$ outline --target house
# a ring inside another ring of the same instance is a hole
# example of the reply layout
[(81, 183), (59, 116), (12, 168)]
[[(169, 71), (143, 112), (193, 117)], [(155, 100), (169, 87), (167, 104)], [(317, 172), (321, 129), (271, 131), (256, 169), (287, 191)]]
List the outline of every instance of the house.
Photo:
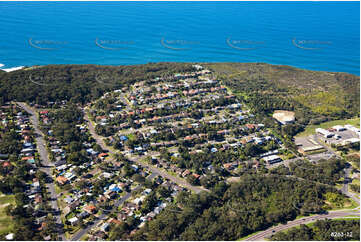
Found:
[(122, 190), (115, 184), (113, 184), (109, 186), (109, 190), (115, 192), (119, 192)]
[(74, 217), (68, 220), (72, 226), (75, 226), (77, 223), (78, 225), (79, 219), (76, 217)]
[(11, 163), (7, 161), (3, 163), (2, 166), (3, 168), (7, 168), (11, 167)]
[(41, 113), (39, 114), (46, 115), (50, 112), (48, 110), (44, 110), (39, 112)]
[(103, 159), (109, 155), (106, 153), (100, 153), (98, 156), (98, 158)]
[(35, 196), (34, 200), (36, 204), (38, 204), (42, 203), (42, 198), (41, 194), (35, 194)]
[(68, 204), (72, 203), (74, 200), (72, 197), (68, 196), (65, 198), (64, 197), (64, 201)]
[(110, 226), (109, 227), (109, 223), (106, 222), (100, 227), (101, 231), (106, 232), (108, 231)]
[(194, 173), (191, 175), (197, 179), (201, 178), (200, 177), (200, 175), (195, 173)]
[(121, 224), (121, 221), (120, 221), (116, 219), (113, 218), (109, 220), (109, 223), (112, 223), (117, 225)]
[(187, 169), (182, 173), (182, 177), (184, 177), (188, 176), (191, 172)]
[(85, 212), (87, 211), (83, 211), (76, 216), (80, 219), (81, 219), (85, 218), (89, 216), (89, 213)]
[(64, 207), (64, 209), (62, 211), (64, 215), (65, 216), (66, 216), (71, 213), (72, 210), (71, 209), (69, 206), (68, 206)]
[(115, 197), (116, 195), (116, 193), (114, 192), (115, 191), (109, 190), (105, 192), (104, 195), (106, 198), (111, 199)]
[(137, 205), (139, 205), (144, 201), (145, 197), (146, 196), (141, 196), (141, 197), (134, 199), (133, 202)]
[(103, 177), (108, 179), (114, 176), (112, 175), (114, 174), (112, 174), (108, 172), (103, 172), (102, 175)]
[(63, 185), (67, 183), (68, 181), (68, 179), (63, 176), (58, 176), (56, 179), (57, 182), (61, 185)]
[(62, 159), (60, 159), (53, 164), (57, 167), (64, 165), (65, 163), (66, 165), (66, 160)]
[(83, 210), (90, 214), (92, 214), (96, 213), (97, 210), (95, 206), (93, 205), (88, 205), (84, 207)]
[(252, 130), (257, 128), (257, 125), (255, 124), (248, 124), (244, 125), (249, 129)]
[(142, 192), (147, 195), (153, 190), (149, 188), (146, 189)]
[(233, 165), (233, 163), (227, 163), (223, 164), (223, 167), (228, 170), (230, 170), (234, 168)]
[(46, 222), (42, 222), (40, 228), (39, 226), (38, 231), (42, 231), (46, 226), (47, 225)]

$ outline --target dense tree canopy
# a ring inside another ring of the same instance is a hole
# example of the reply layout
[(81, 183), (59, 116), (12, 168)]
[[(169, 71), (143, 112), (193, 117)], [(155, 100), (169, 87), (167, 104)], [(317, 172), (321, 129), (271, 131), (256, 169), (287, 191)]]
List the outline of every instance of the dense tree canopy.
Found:
[[(253, 232), (265, 229), (277, 223), (284, 222), (295, 219), (297, 215), (322, 211), (323, 199), (322, 194), (328, 191), (332, 191), (335, 189), (316, 185), (310, 182), (293, 180), (286, 177), (274, 176), (247, 175), (242, 177), (240, 183), (232, 183), (228, 185), (222, 182), (215, 186), (212, 193), (203, 192), (199, 194), (190, 194), (182, 192), (177, 197), (178, 205), (172, 205), (166, 209), (153, 220), (148, 223), (130, 239), (137, 240), (236, 240)], [(290, 195), (289, 191), (293, 191)]]

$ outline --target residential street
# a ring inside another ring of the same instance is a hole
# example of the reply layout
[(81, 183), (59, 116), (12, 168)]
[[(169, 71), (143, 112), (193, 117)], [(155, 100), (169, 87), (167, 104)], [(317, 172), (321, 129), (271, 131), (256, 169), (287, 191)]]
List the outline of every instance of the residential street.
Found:
[[(107, 214), (102, 213), (98, 218), (94, 219), (93, 224), (92, 224), (86, 227), (88, 228), (82, 229), (74, 235), (71, 239), (71, 241), (75, 241), (79, 240), (93, 228), (98, 225), (101, 221), (107, 217)], [(125, 202), (125, 201), (131, 197), (131, 193), (127, 192), (124, 196), (115, 203), (112, 209), (109, 213), (109, 214), (112, 213), (117, 210), (119, 206)], [(142, 187), (139, 184), (137, 187), (132, 190), (135, 191)]]
[[(30, 119), (31, 123), (32, 123), (34, 128), (34, 132), (36, 136), (36, 142), (39, 153), (43, 167), (38, 168), (44, 172), (50, 177), (52, 177), (52, 169), (55, 165), (49, 161), (49, 157), (44, 138), (44, 134), (40, 131), (38, 119), (36, 114), (34, 110), (26, 104), (24, 103), (17, 102), (18, 105), (25, 110), (30, 114), (31, 114)], [(50, 194), (50, 203), (53, 210), (53, 214), (56, 219), (56, 222), (59, 227), (59, 235), (63, 241), (65, 239), (63, 229), (63, 225), (60, 217), (60, 213), (57, 202), (57, 195), (55, 191), (55, 187), (53, 182), (46, 184), (47, 190)]]
[[(202, 191), (208, 191), (208, 190), (202, 187), (198, 187), (190, 185), (190, 184), (183, 180), (177, 177), (171, 175), (166, 172), (159, 169), (153, 166), (151, 166), (142, 162), (138, 159), (128, 156), (127, 158), (132, 161), (138, 164), (147, 168), (148, 169), (153, 173), (159, 174), (159, 175), (168, 179), (178, 184), (191, 190), (196, 193), (198, 193)], [(89, 130), (91, 134), (98, 144), (105, 150), (109, 150), (109, 154), (110, 153), (114, 153), (112, 151), (108, 149), (104, 142), (100, 136), (96, 134), (95, 129), (95, 128), (92, 123), (89, 119), (85, 111), (84, 115), (84, 119), (88, 121), (88, 124)]]

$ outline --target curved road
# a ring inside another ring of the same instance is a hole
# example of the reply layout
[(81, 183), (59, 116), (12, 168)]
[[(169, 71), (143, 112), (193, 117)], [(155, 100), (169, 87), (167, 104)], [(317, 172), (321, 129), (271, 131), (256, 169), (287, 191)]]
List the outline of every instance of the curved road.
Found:
[[(44, 139), (44, 135), (39, 128), (39, 124), (37, 116), (34, 110), (25, 103), (17, 102), (18, 107), (19, 106), (31, 115), (30, 120), (34, 128), (34, 132), (36, 136), (36, 142), (39, 153), (42, 163), (43, 167), (38, 168), (46, 173), (50, 177), (52, 177), (52, 169), (55, 165), (49, 161), (49, 157), (48, 152), (46, 148), (46, 144)], [(59, 228), (59, 232), (58, 234), (61, 239), (65, 240), (63, 229), (63, 225), (60, 216), (60, 211), (58, 207), (57, 200), (57, 194), (55, 191), (55, 187), (53, 182), (46, 184), (47, 190), (50, 194), (50, 203), (53, 210), (55, 211), (54, 216), (56, 220), (56, 223)]]
[(244, 240), (246, 241), (264, 241), (264, 240), (277, 232), (296, 226), (303, 224), (307, 224), (319, 220), (329, 218), (327, 219), (340, 218), (347, 216), (354, 215), (360, 216), (359, 212), (345, 211), (333, 211), (335, 212), (331, 212), (328, 214), (320, 215), (316, 215), (299, 219), (294, 220), (287, 223), (288, 224), (283, 224), (273, 227), (270, 228), (264, 231), (258, 233), (252, 236)]

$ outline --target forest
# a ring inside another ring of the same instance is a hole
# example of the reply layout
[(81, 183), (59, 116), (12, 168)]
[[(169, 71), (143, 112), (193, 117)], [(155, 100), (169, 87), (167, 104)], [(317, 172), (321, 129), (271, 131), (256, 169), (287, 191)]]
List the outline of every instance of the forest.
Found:
[(301, 125), (316, 124), (329, 120), (351, 118), (359, 115), (360, 97), (360, 77), (345, 73), (337, 73), (317, 71), (311, 71), (299, 69), (290, 66), (278, 65), (271, 65), (263, 63), (213, 63), (205, 65), (216, 73), (217, 78), (221, 80), (237, 94), (242, 97), (254, 112), (266, 116), (272, 114), (274, 110), (281, 109), (295, 111), (297, 123)]
[[(228, 184), (220, 182), (213, 188), (211, 193), (203, 192), (199, 194), (180, 193), (177, 198), (177, 205), (171, 205), (155, 218), (129, 238), (133, 240), (236, 240), (254, 232), (263, 230), (277, 223), (284, 223), (295, 218), (299, 215), (304, 215), (323, 212), (324, 197), (321, 195), (327, 192), (335, 192), (333, 188), (323, 186), (319, 186), (306, 181), (293, 180), (289, 178), (275, 175), (245, 175), (241, 177), (240, 182)], [(124, 235), (120, 239), (124, 239), (128, 236)], [(293, 191), (291, 195), (288, 191)]]
[(286, 167), (287, 166), (282, 165), (270, 171), (272, 174), (285, 175), (292, 175), (299, 178), (317, 182), (320, 183), (330, 185), (335, 185), (338, 180), (345, 174), (343, 170), (346, 166), (346, 162), (343, 160), (335, 158), (330, 158), (332, 159), (326, 160), (322, 159), (316, 164), (306, 161), (297, 161), (290, 164), (290, 168)]
[(0, 72), (0, 105), (6, 102), (15, 100), (19, 101), (34, 102), (38, 104), (45, 104), (48, 102), (62, 101), (64, 100), (82, 104), (98, 98), (105, 92), (118, 89), (142, 80), (149, 79), (161, 76), (166, 77), (172, 73), (189, 71), (194, 69), (191, 64), (179, 63), (165, 63), (152, 63), (141, 65), (117, 66), (85, 65), (52, 65), (31, 67), (12, 72)]

